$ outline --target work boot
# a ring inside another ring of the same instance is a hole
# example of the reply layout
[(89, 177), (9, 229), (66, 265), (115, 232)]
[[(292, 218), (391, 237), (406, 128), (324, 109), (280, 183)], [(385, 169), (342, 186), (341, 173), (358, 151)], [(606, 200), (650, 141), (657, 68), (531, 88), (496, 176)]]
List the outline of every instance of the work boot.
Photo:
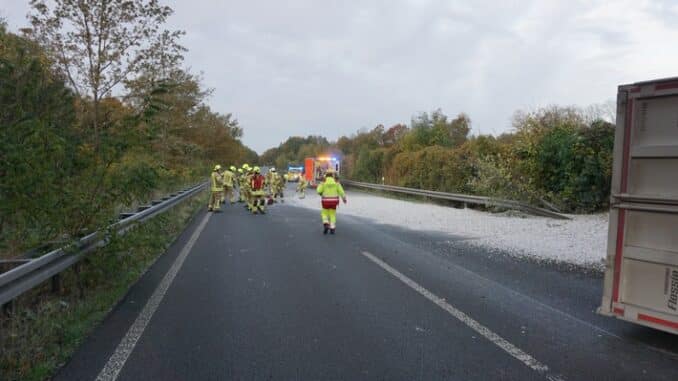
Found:
[(324, 223), (323, 225), (324, 227), (323, 234), (325, 234), (326, 235), (330, 229), (329, 225), (328, 223)]
[(330, 230), (330, 234), (333, 235), (335, 234), (335, 228), (331, 228)]

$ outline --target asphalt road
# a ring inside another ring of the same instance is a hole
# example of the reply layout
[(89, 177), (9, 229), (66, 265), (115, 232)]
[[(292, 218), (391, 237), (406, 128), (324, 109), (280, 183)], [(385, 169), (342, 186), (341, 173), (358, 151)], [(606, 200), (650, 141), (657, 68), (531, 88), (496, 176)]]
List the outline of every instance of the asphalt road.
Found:
[(511, 258), (499, 252), (480, 249), (468, 245), (464, 238), (397, 228), (339, 214), (338, 234), (323, 236), (318, 212), (288, 205), (274, 205), (265, 216), (250, 215), (240, 206), (226, 208), (223, 213), (199, 214), (171, 248), (157, 262), (54, 378), (58, 380), (237, 380), (673, 380), (678, 380), (678, 340), (672, 335), (596, 315), (602, 284), (602, 275)]

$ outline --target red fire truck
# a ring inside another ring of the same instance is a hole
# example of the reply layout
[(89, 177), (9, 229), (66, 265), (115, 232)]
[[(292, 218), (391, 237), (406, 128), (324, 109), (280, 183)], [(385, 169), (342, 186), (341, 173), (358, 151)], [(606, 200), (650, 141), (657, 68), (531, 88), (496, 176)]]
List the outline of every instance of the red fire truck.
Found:
[(327, 170), (332, 168), (338, 175), (340, 171), (340, 161), (336, 156), (327, 155), (323, 156), (305, 158), (304, 172), (304, 176), (311, 186), (315, 186), (322, 181)]

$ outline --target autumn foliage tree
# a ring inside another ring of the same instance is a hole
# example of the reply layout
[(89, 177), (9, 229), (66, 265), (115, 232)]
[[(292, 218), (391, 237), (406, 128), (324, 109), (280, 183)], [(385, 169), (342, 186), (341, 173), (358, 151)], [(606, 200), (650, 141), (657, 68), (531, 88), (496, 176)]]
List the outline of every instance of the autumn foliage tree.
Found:
[(203, 180), (214, 163), (231, 164), (246, 160), (253, 163), (259, 158), (256, 153), (242, 144), (243, 129), (233, 114), (215, 112), (205, 103), (211, 92), (203, 86), (199, 77), (182, 68), (184, 48), (177, 41), (184, 32), (167, 30), (163, 25), (172, 10), (155, 0), (78, 0), (34, 1), (29, 19), (32, 28), (22, 29), (23, 35), (12, 34), (0, 21), (0, 257), (12, 256), (46, 241), (71, 239), (108, 224), (125, 205), (145, 201), (158, 192), (165, 192)]
[[(342, 153), (342, 177), (369, 182), (379, 182), (422, 189), (474, 194), (520, 200), (573, 212), (589, 212), (604, 209), (609, 199), (614, 126), (600, 118), (600, 114), (589, 112), (597, 108), (547, 107), (531, 112), (520, 112), (515, 115), (513, 131), (498, 136), (484, 135), (471, 136), (471, 119), (462, 113), (451, 119), (441, 109), (415, 115), (409, 125), (397, 124), (390, 127), (379, 125), (370, 130), (363, 129), (350, 136), (342, 136), (326, 150), (334, 148)], [(280, 147), (266, 152), (266, 160), (274, 161), (287, 154), (282, 147), (293, 142), (301, 143), (300, 139), (292, 138)]]

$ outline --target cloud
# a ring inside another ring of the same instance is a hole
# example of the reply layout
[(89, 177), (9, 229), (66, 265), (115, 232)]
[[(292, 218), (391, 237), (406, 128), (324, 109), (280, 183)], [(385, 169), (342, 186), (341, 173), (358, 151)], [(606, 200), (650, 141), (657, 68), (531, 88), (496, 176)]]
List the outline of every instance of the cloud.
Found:
[[(474, 133), (500, 133), (509, 129), (512, 112), (550, 104), (583, 105), (603, 102), (614, 97), (618, 84), (676, 75), (678, 27), (674, 21), (678, 11), (675, 1), (623, 0), (599, 1), (562, 0), (464, 1), (313, 1), (309, 0), (228, 2), (202, 0), (167, 2), (177, 11), (170, 21), (172, 27), (186, 30), (187, 64), (195, 71), (203, 71), (205, 84), (216, 89), (209, 103), (215, 110), (235, 113), (245, 130), (244, 142), (260, 152), (293, 135), (321, 134), (333, 138), (381, 123), (387, 125), (409, 121), (412, 114), (440, 107), (450, 115), (465, 111), (472, 117)], [(19, 26), (28, 8), (26, 1), (9, 0), (7, 16), (13, 29)]]

